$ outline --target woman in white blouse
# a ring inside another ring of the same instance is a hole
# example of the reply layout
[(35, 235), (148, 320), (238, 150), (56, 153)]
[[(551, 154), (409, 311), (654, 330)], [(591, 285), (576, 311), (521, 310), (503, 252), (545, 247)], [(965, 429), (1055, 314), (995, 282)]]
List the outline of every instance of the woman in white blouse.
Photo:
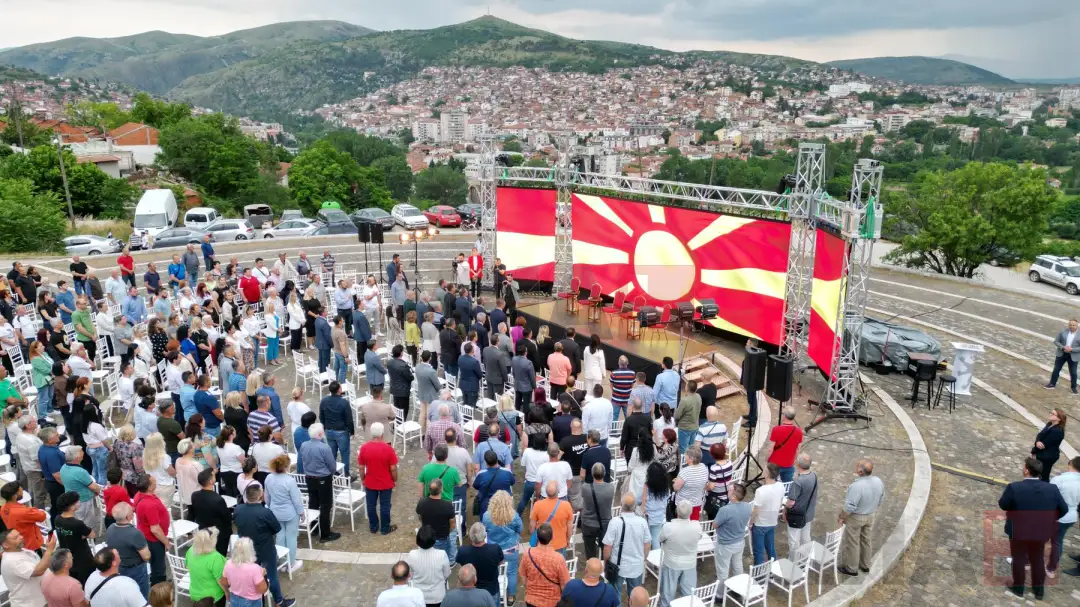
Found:
[(593, 333), (589, 346), (585, 348), (583, 356), (582, 372), (585, 382), (584, 388), (587, 395), (592, 395), (594, 385), (602, 384), (607, 367), (604, 353), (599, 336)]
[(107, 342), (111, 352), (115, 351), (115, 347), (112, 340), (112, 336), (115, 329), (115, 324), (114, 317), (109, 308), (108, 302), (101, 302), (97, 308), (98, 312), (95, 315), (94, 320), (97, 330), (99, 338), (104, 338)]
[(406, 555), (405, 560), (409, 565), (411, 573), (410, 583), (422, 592), (425, 604), (429, 605), (442, 603), (446, 593), (446, 584), (451, 572), (451, 566), (445, 551), (434, 548), (435, 542), (435, 531), (430, 525), (424, 525), (416, 532), (416, 540), (417, 548), (412, 550)]
[(303, 414), (311, 411), (310, 407), (304, 402), (304, 393), (303, 388), (298, 386), (293, 389), (291, 395), (291, 399), (286, 409), (290, 427), (289, 437), (293, 436), (296, 430), (300, 427)]
[(288, 319), (288, 326), (290, 333), (290, 347), (294, 352), (303, 348), (303, 330), (305, 322), (305, 315), (299, 300), (296, 295), (296, 289), (289, 294), (289, 300), (287, 305)]
[[(256, 354), (258, 345), (262, 331), (262, 324), (255, 315), (253, 306), (246, 306), (244, 312), (244, 317), (241, 325), (241, 329), (244, 335), (247, 348), (245, 351), (245, 358), (249, 351), (252, 357), (247, 368), (253, 371), (256, 367)], [(248, 362), (246, 357), (244, 362)], [(244, 347), (243, 343), (240, 347)]]
[(197, 303), (192, 294), (190, 287), (184, 287), (181, 291), (178, 299), (178, 303), (182, 316), (186, 318), (188, 315), (192, 305)]
[(233, 442), (236, 431), (230, 426), (223, 426), (216, 440), (218, 449), (218, 457), (220, 464), (219, 482), (222, 494), (238, 498), (237, 485), (237, 480), (243, 469), (243, 465), (247, 457), (241, 448)]
[(143, 467), (147, 474), (154, 477), (158, 483), (155, 493), (168, 508), (175, 491), (175, 479), (176, 472), (166, 452), (164, 438), (160, 433), (154, 432), (145, 437), (145, 447), (143, 451)]

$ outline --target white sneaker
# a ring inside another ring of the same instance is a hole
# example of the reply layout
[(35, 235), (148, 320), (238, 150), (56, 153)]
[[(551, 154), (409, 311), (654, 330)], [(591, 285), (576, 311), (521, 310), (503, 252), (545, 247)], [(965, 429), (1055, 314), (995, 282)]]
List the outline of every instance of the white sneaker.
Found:
[(303, 566), (304, 562), (302, 560), (298, 560), (294, 562), (289, 566), (289, 573), (292, 573), (298, 570)]

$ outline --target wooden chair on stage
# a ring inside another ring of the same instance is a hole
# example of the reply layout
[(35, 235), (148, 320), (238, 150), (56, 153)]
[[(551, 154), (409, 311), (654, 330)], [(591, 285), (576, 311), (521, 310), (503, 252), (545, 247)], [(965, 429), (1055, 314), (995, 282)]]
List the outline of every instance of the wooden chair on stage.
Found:
[(557, 298), (565, 300), (565, 308), (567, 312), (572, 312), (576, 311), (576, 304), (580, 289), (580, 278), (573, 277), (571, 281), (569, 291), (557, 293)]
[(663, 307), (659, 323), (645, 328), (646, 331), (651, 330), (653, 331), (654, 336), (659, 333), (663, 335), (665, 341), (668, 340), (667, 331), (667, 325), (670, 321), (671, 317), (671, 311), (672, 307), (671, 304), (665, 304)]
[(591, 287), (587, 298), (578, 300), (578, 305), (588, 309), (588, 321), (599, 321), (599, 315), (603, 301), (602, 296), (602, 286), (598, 283), (593, 283)]
[(601, 310), (604, 314), (608, 316), (609, 324), (610, 325), (611, 318), (622, 313), (625, 302), (626, 294), (622, 291), (616, 292), (611, 306), (602, 307)]
[(645, 296), (638, 296), (634, 298), (631, 307), (625, 310), (620, 313), (620, 322), (626, 321), (627, 325), (627, 331), (626, 336), (630, 339), (637, 339), (641, 337), (641, 330), (638, 321), (637, 315), (641, 308), (645, 305), (646, 301)]

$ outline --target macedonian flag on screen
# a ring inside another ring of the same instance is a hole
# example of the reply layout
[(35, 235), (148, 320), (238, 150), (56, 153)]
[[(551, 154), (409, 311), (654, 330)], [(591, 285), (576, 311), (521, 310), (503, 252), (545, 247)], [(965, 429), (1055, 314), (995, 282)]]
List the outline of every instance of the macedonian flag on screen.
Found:
[(786, 223), (663, 206), (575, 193), (572, 200), (573, 248), (573, 276), (580, 278), (583, 290), (598, 282), (603, 293), (609, 296), (620, 290), (626, 293), (628, 303), (642, 296), (648, 305), (661, 306), (678, 302), (714, 299), (719, 308), (719, 318), (708, 322), (714, 327), (776, 343), (780, 340), (790, 228)]
[(819, 228), (816, 232), (810, 319), (808, 354), (811, 359), (822, 371), (829, 370), (831, 375), (834, 370), (832, 361), (835, 337), (838, 331), (842, 329), (842, 320), (838, 315), (844, 291), (844, 259), (846, 243), (840, 238)]
[(497, 191), (497, 253), (501, 260), (519, 283), (532, 281), (553, 282), (555, 265), (555, 228), (556, 194), (554, 190), (500, 187)]

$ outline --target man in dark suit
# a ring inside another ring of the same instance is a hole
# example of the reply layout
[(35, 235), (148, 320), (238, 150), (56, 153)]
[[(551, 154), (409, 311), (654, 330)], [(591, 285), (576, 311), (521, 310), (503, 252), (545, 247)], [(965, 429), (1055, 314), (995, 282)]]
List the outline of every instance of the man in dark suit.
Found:
[(464, 346), (464, 354), (458, 358), (459, 376), (459, 382), (458, 386), (462, 392), (464, 404), (474, 408), (478, 400), (483, 372), (479, 361), (472, 355), (474, 344), (467, 342)]
[(472, 316), (472, 306), (469, 298), (467, 289), (462, 288), (459, 292), (454, 305), (454, 310), (455, 316), (458, 322), (459, 330), (459, 334), (465, 332), (471, 324)]
[(456, 329), (456, 322), (452, 317), (447, 317), (445, 325), (439, 335), (440, 341), (440, 356), (443, 365), (445, 378), (451, 378), (456, 377), (458, 370), (458, 361), (462, 340)]
[(1009, 588), (1012, 593), (1022, 598), (1024, 594), (1025, 580), (1025, 566), (1030, 565), (1033, 592), (1037, 600), (1043, 598), (1046, 573), (1044, 558), (1044, 550), (1048, 541), (1056, 535), (1057, 520), (1067, 513), (1068, 507), (1057, 487), (1040, 479), (1043, 464), (1034, 458), (1026, 458), (1024, 466), (1024, 480), (1008, 484), (999, 499), (999, 507), (1006, 512), (1005, 534), (1009, 537), (1013, 583)]
[[(487, 322), (488, 316), (487, 311), (484, 306), (484, 301), (483, 297), (477, 297), (474, 305), (472, 309), (472, 318), (477, 319), (481, 313), (485, 315), (484, 323), (487, 328)], [(488, 327), (488, 329), (495, 331), (496, 327)], [(486, 340), (480, 343), (487, 344)]]
[(333, 346), (331, 327), (325, 316), (325, 308), (320, 310), (319, 315), (315, 320), (315, 344), (318, 354), (318, 368), (320, 373), (325, 372), (330, 363), (330, 357)]
[(630, 401), (630, 414), (626, 417), (620, 439), (620, 449), (628, 464), (632, 452), (642, 438), (651, 440), (653, 421), (651, 416), (643, 413), (643, 406), (639, 397)]
[(507, 322), (507, 318), (504, 309), (505, 303), (501, 298), (496, 301), (495, 307), (490, 311), (489, 318), (489, 324), (491, 331), (498, 332), (498, 328), (501, 323)]
[(394, 406), (402, 410), (404, 418), (408, 420), (411, 387), (414, 377), (413, 371), (404, 359), (404, 347), (400, 344), (396, 344), (391, 351), (392, 358), (386, 364), (390, 382), (390, 389)]
[(482, 310), (475, 318), (475, 321), (470, 328), (471, 331), (476, 331), (478, 338), (478, 343), (484, 349), (490, 342), (489, 332), (485, 325), (486, 315)]
[(580, 374), (582, 359), (581, 349), (575, 340), (576, 331), (572, 326), (566, 330), (566, 337), (558, 342), (563, 344), (563, 354), (570, 359), (572, 367), (572, 374), (576, 376)]
[(448, 319), (454, 317), (456, 298), (455, 288), (453, 284), (446, 284), (446, 290), (443, 294), (442, 298), (443, 312), (444, 317)]
[[(497, 400), (497, 395), (501, 396), (504, 392), (508, 377), (507, 368), (510, 362), (505, 352), (499, 346), (499, 340), (503, 337), (496, 333), (492, 338), (492, 343), (483, 350), (482, 356), (486, 373), (487, 384), (485, 396), (490, 399)], [(484, 343), (482, 337), (480, 343)]]

